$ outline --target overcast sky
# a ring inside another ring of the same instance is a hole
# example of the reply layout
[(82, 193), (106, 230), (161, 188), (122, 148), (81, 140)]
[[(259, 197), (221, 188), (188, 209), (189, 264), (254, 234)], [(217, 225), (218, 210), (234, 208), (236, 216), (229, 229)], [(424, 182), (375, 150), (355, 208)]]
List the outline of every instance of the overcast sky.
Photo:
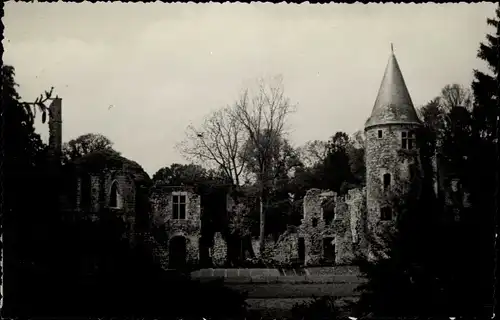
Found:
[[(4, 62), (14, 66), (21, 96), (29, 101), (52, 86), (63, 101), (63, 142), (85, 133), (100, 133), (110, 138), (124, 156), (140, 163), (149, 174), (174, 162), (186, 162), (173, 146), (184, 137), (185, 128), (191, 123), (197, 124), (212, 110), (232, 103), (246, 84), (257, 78), (280, 74), (284, 77), (285, 91), (292, 101), (298, 104), (297, 112), (290, 118), (291, 138), (295, 146), (314, 139), (325, 139), (340, 130), (352, 133), (362, 128), (373, 106), (389, 55), (391, 41), (415, 106), (420, 106), (436, 96), (444, 85), (452, 82), (470, 86), (473, 68), (484, 69), (484, 65), (476, 56), (479, 44), (490, 30), (485, 19), (494, 15), (495, 4), (398, 5), (390, 4), (354, 5), (222, 4), (141, 4), (75, 3), (31, 4), (7, 2), (5, 6)], [(42, 136), (47, 139), (47, 125), (36, 124)]]

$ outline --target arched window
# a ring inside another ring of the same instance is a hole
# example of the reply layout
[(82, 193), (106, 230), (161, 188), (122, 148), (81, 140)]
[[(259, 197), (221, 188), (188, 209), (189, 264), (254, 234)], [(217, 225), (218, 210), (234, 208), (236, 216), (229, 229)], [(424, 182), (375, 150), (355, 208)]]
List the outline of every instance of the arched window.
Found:
[(391, 175), (388, 173), (387, 173), (383, 175), (383, 182), (384, 190), (386, 190), (390, 187), (391, 183)]
[(90, 175), (86, 174), (83, 174), (81, 178), (80, 192), (81, 196), (80, 201), (80, 207), (84, 210), (89, 210), (91, 205), (91, 194), (92, 190), (91, 181)]
[(111, 183), (110, 196), (109, 207), (114, 208), (121, 208), (121, 200), (120, 195), (118, 189), (118, 185), (117, 181), (113, 181), (112, 185)]

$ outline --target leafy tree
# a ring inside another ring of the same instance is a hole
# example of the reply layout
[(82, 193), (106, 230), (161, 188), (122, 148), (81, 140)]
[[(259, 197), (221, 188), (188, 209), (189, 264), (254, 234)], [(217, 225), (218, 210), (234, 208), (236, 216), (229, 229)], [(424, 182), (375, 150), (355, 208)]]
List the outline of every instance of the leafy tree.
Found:
[(474, 270), (481, 276), (475, 287), (480, 294), (476, 295), (476, 304), (492, 304), (494, 278), (493, 277), (493, 263), (495, 256), (494, 245), (496, 228), (499, 228), (495, 218), (495, 213), (498, 208), (498, 189), (499, 173), (498, 169), (499, 149), (499, 124), (498, 120), (499, 114), (498, 86), (499, 80), (500, 42), (500, 7), (496, 7), (496, 18), (487, 19), (487, 24), (494, 28), (493, 34), (486, 34), (486, 42), (480, 44), (478, 55), (480, 59), (487, 63), (490, 72), (485, 73), (475, 70), (472, 86), (474, 97), (474, 103), (472, 111), (472, 145), (470, 155), (470, 168), (474, 168), (469, 173), (471, 184), (471, 199), (473, 210), (468, 224), (470, 232), (474, 232), (473, 245), (476, 249), (474, 258), (478, 261)]
[(350, 140), (350, 143), (347, 149), (348, 156), (349, 158), (350, 168), (352, 175), (352, 184), (361, 186), (365, 184), (366, 176), (365, 153), (365, 139), (364, 135), (362, 131), (357, 131)]
[(313, 140), (315, 141), (310, 141), (300, 148), (299, 149), (300, 156), (305, 166), (311, 167), (323, 161), (327, 155), (329, 150), (328, 146), (328, 142), (319, 140)]
[[(51, 92), (47, 92), (45, 98), (42, 96), (33, 103), (23, 102), (16, 89), (18, 85), (15, 81), (15, 71), (12, 66), (1, 65), (2, 97), (0, 116), (1, 140), (2, 149), (1, 156), (2, 190), (0, 203), (2, 207), (3, 221), (4, 267), (10, 275), (5, 280), (4, 291), (6, 295), (4, 311), (13, 311), (17, 302), (28, 298), (27, 289), (31, 284), (29, 275), (49, 268), (53, 256), (48, 248), (52, 248), (50, 238), (54, 230), (53, 224), (56, 213), (50, 212), (55, 188), (47, 177), (46, 146), (35, 131), (34, 124), (37, 109), (42, 111), (44, 122), (46, 119), (47, 109), (44, 104), (50, 98)], [(50, 213), (42, 215), (44, 211)]]
[(121, 154), (113, 149), (113, 143), (108, 138), (101, 134), (88, 133), (71, 140), (63, 145), (63, 161), (66, 163), (82, 157), (90, 153), (97, 151), (102, 151), (104, 150), (116, 153), (117, 155)]
[[(258, 158), (258, 148), (266, 148), (266, 144), (272, 144), (272, 152), (269, 152), (269, 156), (265, 173), (264, 182), (264, 186), (265, 194), (263, 206), (266, 213), (266, 235), (273, 234), (276, 238), (281, 233), (286, 230), (287, 225), (290, 221), (290, 217), (292, 201), (290, 194), (292, 190), (291, 181), (296, 170), (303, 166), (299, 156), (299, 152), (291, 146), (288, 140), (276, 138), (276, 141), (272, 142), (267, 141), (271, 134), (262, 134), (261, 141), (261, 145), (256, 147), (252, 141), (248, 141), (246, 151), (248, 171), (257, 175), (259, 171)], [(258, 192), (259, 188), (258, 183), (253, 190)], [(258, 215), (254, 219), (259, 220)]]
[(481, 43), (478, 53), (478, 57), (482, 60), (486, 62), (490, 72), (486, 73), (474, 69), (474, 80), (472, 84), (472, 88), (474, 96), (474, 102), (473, 113), (476, 124), (475, 133), (486, 140), (490, 142), (494, 140), (496, 136), (498, 123), (497, 119), (498, 113), (498, 82), (500, 54), (500, 8), (496, 8), (496, 18), (487, 18), (487, 24), (494, 28), (494, 34), (486, 34), (486, 43)]
[(329, 143), (329, 153), (324, 162), (325, 185), (326, 189), (330, 189), (336, 192), (346, 192), (346, 185), (353, 182), (353, 176), (351, 170), (350, 161), (348, 153), (348, 149), (350, 141), (349, 136), (344, 132), (337, 132), (331, 139)]
[(168, 167), (164, 167), (160, 169), (153, 175), (152, 180), (158, 184), (158, 183), (170, 186), (194, 186), (201, 183), (206, 181), (208, 178), (208, 171), (199, 165), (191, 164), (186, 165), (174, 163)]

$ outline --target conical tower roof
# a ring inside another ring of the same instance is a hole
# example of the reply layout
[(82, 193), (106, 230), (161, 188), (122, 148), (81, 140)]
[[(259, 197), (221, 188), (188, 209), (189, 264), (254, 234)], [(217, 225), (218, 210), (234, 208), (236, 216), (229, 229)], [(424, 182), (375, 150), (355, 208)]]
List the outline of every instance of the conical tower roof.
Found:
[(391, 43), (391, 53), (373, 109), (370, 117), (365, 124), (365, 129), (376, 125), (391, 124), (413, 124), (420, 125), (421, 123), (414, 107), (399, 66), (393, 51)]

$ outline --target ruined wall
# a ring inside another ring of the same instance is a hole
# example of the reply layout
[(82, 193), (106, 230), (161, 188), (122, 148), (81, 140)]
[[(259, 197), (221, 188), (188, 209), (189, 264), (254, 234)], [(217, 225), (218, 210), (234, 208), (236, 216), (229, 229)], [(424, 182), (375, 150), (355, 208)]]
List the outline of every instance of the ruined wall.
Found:
[[(396, 195), (393, 193), (404, 191), (404, 188), (400, 188), (402, 183), (409, 180), (411, 176), (410, 169), (410, 165), (415, 165), (419, 166), (419, 153), (417, 149), (409, 150), (402, 150), (401, 146), (402, 132), (413, 130), (417, 127), (413, 125), (394, 125), (376, 126), (366, 130), (366, 182), (367, 226), (369, 242), (369, 259), (372, 260), (379, 254), (373, 250), (380, 250), (383, 252), (386, 245), (383, 238), (394, 226), (395, 217), (393, 212), (393, 219), (385, 221), (381, 220), (381, 208), (384, 206), (392, 207), (392, 200)], [(386, 191), (383, 187), (383, 175), (387, 173), (391, 174), (391, 184)], [(378, 130), (382, 130), (382, 137), (378, 138)]]
[(169, 248), (170, 240), (176, 236), (183, 236), (186, 240), (186, 250), (187, 252), (186, 261), (193, 264), (199, 263), (199, 241), (201, 234), (201, 219), (200, 196), (190, 191), (181, 191), (182, 195), (186, 195), (186, 219), (173, 219), (172, 192), (168, 192), (163, 190), (155, 190), (152, 194), (151, 198), (152, 206), (152, 221), (155, 226), (160, 228), (168, 240), (165, 244), (165, 255), (168, 262)]
[(209, 250), (211, 250), (211, 256), (213, 265), (217, 267), (221, 267), (225, 265), (226, 264), (227, 256), (227, 245), (220, 232), (216, 232), (214, 236), (214, 243), (213, 247)]
[[(268, 235), (266, 238), (265, 245), (264, 258), (272, 258), (274, 254), (274, 250), (276, 243), (271, 235)], [(260, 239), (258, 238), (252, 238), (251, 243), (254, 253), (256, 257), (261, 257), (260, 250)]]
[(287, 230), (281, 235), (278, 240), (274, 245), (271, 252), (271, 256), (274, 261), (285, 264), (297, 263), (299, 258), (298, 251), (299, 233), (295, 230)]
[(326, 225), (323, 216), (322, 203), (328, 199), (336, 195), (332, 192), (327, 190), (313, 189), (309, 189), (306, 194), (303, 201), (304, 217), (301, 222), (299, 230), (299, 237), (304, 238), (305, 248), (305, 265), (313, 265), (318, 264), (322, 261), (323, 253), (323, 237), (334, 237), (334, 227), (331, 225)]
[[(305, 260), (305, 265), (325, 264), (351, 264), (358, 258), (363, 258), (366, 254), (365, 226), (366, 216), (366, 192), (365, 188), (349, 190), (347, 196), (338, 196), (333, 192), (316, 189), (312, 189), (307, 192), (304, 201), (304, 217), (294, 244), (295, 251), (298, 255), (298, 245), (299, 237), (304, 238), (305, 252), (304, 256)], [(334, 205), (334, 217), (331, 224), (326, 224), (322, 208), (326, 201), (333, 201)], [(334, 251), (333, 256), (330, 251)]]
[(335, 205), (335, 217), (334, 221), (335, 235), (335, 263), (339, 265), (347, 264), (351, 264), (358, 258), (365, 256), (366, 244), (365, 234), (364, 230), (365, 226), (365, 214), (366, 210), (365, 197), (365, 188), (360, 189), (351, 189), (345, 197), (337, 197)]
[(335, 212), (334, 225), (335, 241), (334, 239), (335, 247), (335, 264), (347, 264), (354, 259), (353, 248), (353, 241), (351, 226), (350, 208), (346, 202), (344, 197), (337, 197), (337, 200), (335, 204)]
[(51, 106), (50, 104), (49, 109), (49, 115), (48, 119), (49, 133), (49, 155), (55, 159), (57, 159), (60, 161), (62, 153), (62, 99), (57, 97), (52, 100)]
[(366, 226), (366, 215), (367, 211), (366, 204), (366, 188), (361, 188), (349, 190), (346, 199), (346, 203), (348, 206), (350, 214), (350, 218), (351, 238), (353, 246), (353, 254), (355, 258), (365, 258), (367, 253)]
[[(111, 184), (115, 181), (117, 182), (118, 192), (121, 196), (123, 205), (120, 209), (121, 209), (125, 212), (135, 211), (135, 203), (136, 195), (135, 184), (132, 178), (125, 172), (117, 170), (106, 170), (98, 174), (90, 174), (91, 202), (90, 207), (93, 212), (97, 212), (102, 209), (109, 208), (109, 204), (111, 193)], [(76, 205), (77, 209), (81, 209), (81, 202), (82, 192), (86, 192), (82, 188), (82, 177), (77, 178), (77, 188)]]
[[(90, 218), (94, 221), (100, 218), (98, 213), (102, 210), (109, 209), (123, 220), (125, 224), (126, 230), (123, 237), (129, 239), (131, 243), (134, 243), (136, 234), (135, 229), (136, 212), (135, 211), (136, 189), (135, 184), (131, 176), (122, 170), (104, 170), (100, 173), (85, 173), (90, 175)], [(122, 206), (119, 208), (110, 208), (109, 204), (111, 193), (111, 185), (115, 180), (117, 184), (117, 189), (122, 201)], [(88, 190), (83, 190), (82, 181), (82, 177), (77, 177), (76, 210), (85, 211), (81, 202), (82, 192), (88, 192)]]

